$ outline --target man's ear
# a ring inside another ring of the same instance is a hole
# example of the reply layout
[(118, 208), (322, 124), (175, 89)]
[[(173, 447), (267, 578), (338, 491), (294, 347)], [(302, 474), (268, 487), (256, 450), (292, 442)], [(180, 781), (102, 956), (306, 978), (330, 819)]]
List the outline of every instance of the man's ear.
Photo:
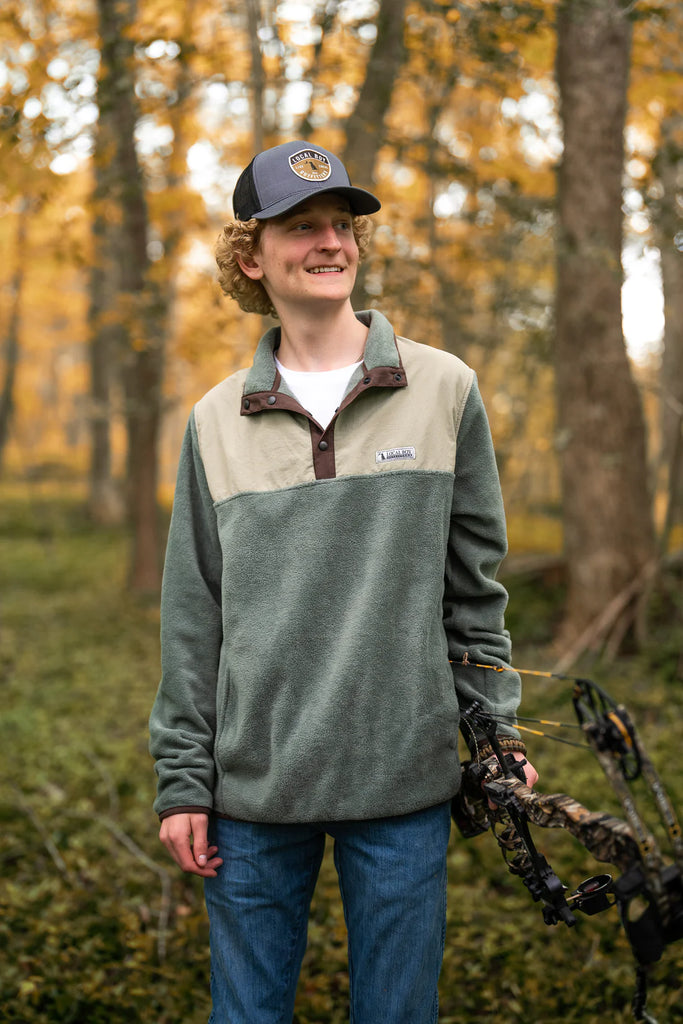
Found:
[(263, 271), (256, 256), (244, 257), (236, 254), (236, 258), (242, 272), (249, 278), (256, 281), (263, 277)]

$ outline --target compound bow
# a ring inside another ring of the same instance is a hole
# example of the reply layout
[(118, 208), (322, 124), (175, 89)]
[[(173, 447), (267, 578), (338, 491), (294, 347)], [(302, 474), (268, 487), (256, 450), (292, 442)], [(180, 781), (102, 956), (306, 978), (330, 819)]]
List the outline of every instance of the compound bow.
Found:
[[(453, 802), (453, 819), (466, 838), (491, 828), (511, 872), (521, 877), (535, 901), (542, 902), (544, 923), (574, 925), (576, 910), (592, 916), (616, 905), (636, 962), (636, 988), (632, 1004), (634, 1020), (657, 1024), (646, 1009), (648, 971), (669, 944), (683, 937), (683, 841), (674, 806), (640, 739), (629, 713), (591, 680), (542, 672), (517, 671), (572, 681), (574, 685), (572, 700), (578, 723), (622, 805), (626, 820), (589, 810), (567, 794), (539, 794), (525, 785), (523, 763), (501, 749), (496, 721), (476, 703), (463, 712), (461, 728), (475, 759), (464, 764), (462, 789)], [(571, 894), (536, 847), (528, 825), (569, 830), (597, 860), (615, 865), (622, 874), (615, 880), (608, 874), (599, 874), (584, 881)], [(636, 806), (628, 783), (643, 777), (666, 831), (671, 848), (671, 858), (667, 862)], [(486, 745), (494, 754), (485, 760), (476, 760), (476, 752)], [(465, 658), (463, 664), (500, 672), (503, 668), (472, 663)]]

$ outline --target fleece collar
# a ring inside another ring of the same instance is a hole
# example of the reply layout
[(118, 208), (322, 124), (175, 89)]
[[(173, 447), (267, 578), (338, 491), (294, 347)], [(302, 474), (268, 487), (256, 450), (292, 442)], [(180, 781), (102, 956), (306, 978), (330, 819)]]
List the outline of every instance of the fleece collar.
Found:
[[(357, 319), (369, 328), (362, 366), (355, 373), (361, 377), (374, 370), (385, 369), (394, 371), (400, 368), (403, 373), (393, 328), (385, 316), (376, 310), (355, 313)], [(274, 353), (280, 342), (280, 327), (274, 327), (267, 331), (261, 339), (257, 348), (252, 366), (247, 375), (243, 393), (244, 397), (268, 392), (279, 391), (287, 393), (286, 387), (281, 379), (274, 360)], [(381, 383), (378, 379), (372, 383)]]

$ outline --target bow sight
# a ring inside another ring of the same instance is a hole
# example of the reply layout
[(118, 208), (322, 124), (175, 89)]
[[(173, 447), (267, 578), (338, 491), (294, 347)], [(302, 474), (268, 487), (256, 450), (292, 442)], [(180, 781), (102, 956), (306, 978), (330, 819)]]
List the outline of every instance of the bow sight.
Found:
[[(636, 989), (632, 1004), (634, 1019), (657, 1024), (646, 1011), (647, 973), (651, 965), (659, 960), (666, 946), (683, 937), (683, 841), (675, 810), (625, 708), (589, 679), (574, 679), (573, 703), (578, 723), (624, 808), (625, 820), (591, 811), (566, 794), (539, 794), (525, 785), (523, 764), (501, 750), (497, 722), (476, 703), (462, 713), (461, 729), (474, 759), (463, 766), (463, 783), (452, 807), (454, 821), (466, 838), (491, 828), (511, 872), (521, 877), (534, 900), (541, 903), (545, 924), (554, 925), (561, 921), (571, 928), (576, 922), (575, 911), (591, 916), (616, 906), (636, 962)], [(596, 874), (569, 892), (534, 844), (529, 825), (566, 828), (600, 861), (614, 864), (622, 874), (614, 880), (610, 874)], [(639, 777), (644, 780), (666, 831), (672, 855), (666, 863), (655, 838), (637, 809), (629, 784)], [(483, 762), (476, 757), (484, 746), (494, 753)], [(479, 665), (497, 672), (496, 667)]]

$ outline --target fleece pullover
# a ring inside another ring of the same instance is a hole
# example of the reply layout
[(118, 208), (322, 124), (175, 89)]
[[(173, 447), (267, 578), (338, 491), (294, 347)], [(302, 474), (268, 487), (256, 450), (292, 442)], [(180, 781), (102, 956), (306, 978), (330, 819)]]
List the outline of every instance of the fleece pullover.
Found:
[[(489, 713), (513, 717), (519, 702), (519, 677), (509, 668), (510, 646), (503, 618), (508, 595), (494, 577), (506, 550), (505, 520), (491, 436), (473, 371), (455, 356), (395, 335), (386, 317), (375, 311), (357, 315), (369, 328), (363, 363), (353, 374), (340, 408), (324, 430), (289, 392), (275, 365), (279, 328), (264, 334), (251, 368), (229, 377), (201, 399), (191, 414), (181, 454), (162, 590), (162, 677), (151, 718), (151, 746), (159, 782), (155, 810), (160, 814), (204, 810), (244, 820), (278, 823), (372, 818), (409, 813), (453, 797), (459, 785), (458, 733), (460, 710), (476, 699)], [(506, 667), (499, 673), (461, 664), (467, 660)]]

